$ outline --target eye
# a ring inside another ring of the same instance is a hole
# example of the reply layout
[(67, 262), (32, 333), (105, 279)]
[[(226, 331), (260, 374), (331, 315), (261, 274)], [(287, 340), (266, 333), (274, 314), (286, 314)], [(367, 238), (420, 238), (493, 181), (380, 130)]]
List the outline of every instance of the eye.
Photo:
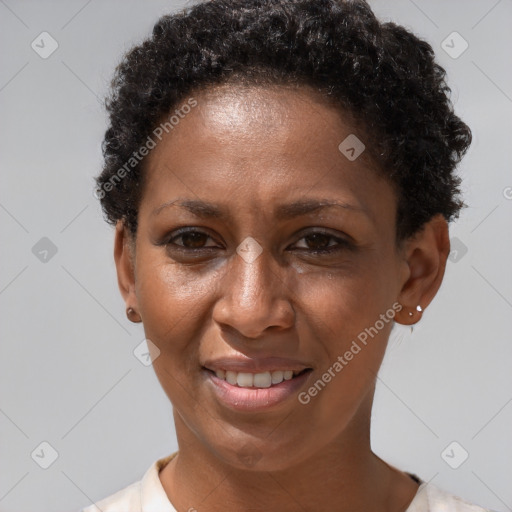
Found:
[[(301, 250), (305, 250), (312, 253), (329, 253), (342, 250), (351, 247), (350, 242), (347, 240), (322, 231), (317, 231), (315, 232), (311, 232), (301, 238), (295, 247)], [(297, 246), (302, 242), (302, 248)]]
[[(210, 249), (218, 246), (216, 245), (205, 245), (208, 240), (213, 238), (206, 233), (193, 228), (187, 228), (185, 229), (179, 230), (173, 234), (173, 236), (167, 239), (166, 245), (177, 248), (181, 250), (192, 250)], [(181, 240), (180, 244), (175, 242)]]
[[(164, 244), (170, 249), (188, 252), (211, 250), (219, 247), (208, 233), (194, 228), (184, 228), (173, 232), (171, 236), (167, 238)], [(327, 232), (319, 231), (310, 232), (304, 236), (290, 248), (313, 254), (330, 253), (353, 247), (349, 241), (343, 238), (337, 237)], [(210, 245), (206, 245), (210, 239)]]

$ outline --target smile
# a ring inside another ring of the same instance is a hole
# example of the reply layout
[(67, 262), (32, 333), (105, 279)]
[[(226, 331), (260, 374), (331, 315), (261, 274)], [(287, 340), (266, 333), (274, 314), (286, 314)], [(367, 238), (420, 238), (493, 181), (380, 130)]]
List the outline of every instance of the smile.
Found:
[(290, 380), (295, 377), (308, 370), (309, 369), (295, 372), (291, 370), (282, 370), (268, 371), (260, 373), (240, 372), (221, 370), (217, 370), (215, 373), (216, 377), (227, 382), (232, 385), (245, 388), (268, 388), (277, 385), (286, 380)]
[(206, 378), (206, 382), (216, 398), (223, 406), (238, 412), (262, 412), (282, 405), (291, 398), (296, 396), (304, 386), (313, 370), (309, 367), (299, 371), (287, 370), (271, 370), (257, 373), (228, 371), (220, 369), (214, 371), (203, 367)]

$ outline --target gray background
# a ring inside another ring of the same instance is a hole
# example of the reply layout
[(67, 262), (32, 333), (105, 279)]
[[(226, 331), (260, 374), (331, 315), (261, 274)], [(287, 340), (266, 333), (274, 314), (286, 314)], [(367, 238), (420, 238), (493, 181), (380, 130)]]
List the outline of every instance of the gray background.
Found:
[[(112, 254), (113, 231), (103, 221), (99, 206), (92, 193), (93, 177), (101, 167), (100, 143), (107, 123), (101, 103), (115, 65), (125, 50), (146, 36), (159, 16), (185, 4), (167, 1), (46, 1), (0, 0), (1, 67), (0, 74), (1, 157), (2, 183), (0, 191), (1, 257), (0, 286), (0, 511), (75, 511), (139, 479), (153, 461), (177, 449), (170, 405), (150, 366), (144, 366), (132, 353), (144, 338), (142, 326), (128, 323), (117, 285)], [(372, 441), (375, 452), (390, 463), (475, 502), (500, 511), (512, 510), (512, 375), (511, 368), (512, 258), (512, 178), (511, 169), (512, 75), (510, 65), (512, 0), (397, 0), (371, 3), (378, 15), (404, 24), (433, 45), (441, 63), (447, 70), (457, 112), (473, 128), (474, 142), (461, 167), (467, 208), (451, 230), (454, 248), (441, 291), (413, 333), (403, 328), (394, 332), (380, 375), (374, 411)], [(48, 31), (60, 46), (48, 59), (42, 59), (30, 46), (42, 31)], [(455, 30), (469, 43), (469, 48), (455, 60), (440, 45)], [(48, 237), (58, 251), (45, 253), (49, 241), (38, 241)], [(59, 456), (46, 470), (39, 466), (51, 462), (52, 448)], [(470, 457), (456, 469), (449, 466), (461, 461), (465, 449)], [(453, 451), (443, 452), (452, 441), (459, 443)]]

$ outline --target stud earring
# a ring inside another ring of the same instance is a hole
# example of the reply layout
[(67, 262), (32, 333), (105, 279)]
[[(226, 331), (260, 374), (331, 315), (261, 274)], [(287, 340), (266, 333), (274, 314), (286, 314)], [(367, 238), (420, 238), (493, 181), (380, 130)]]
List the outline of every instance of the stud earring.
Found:
[[(416, 306), (416, 312), (417, 310), (420, 314), (423, 310), (423, 308), (419, 305)], [(408, 314), (411, 318), (412, 317), (414, 313), (413, 312), (409, 312)]]
[[(417, 305), (416, 307), (416, 311), (419, 311), (417, 312), (422, 313), (423, 309), (420, 305)], [(411, 312), (409, 312), (409, 316), (412, 317), (413, 315), (413, 313)], [(413, 325), (411, 325), (411, 335), (413, 331)]]
[(140, 317), (132, 307), (128, 307), (126, 310), (126, 314), (128, 319), (132, 322), (134, 323), (138, 323), (141, 322), (141, 318)]

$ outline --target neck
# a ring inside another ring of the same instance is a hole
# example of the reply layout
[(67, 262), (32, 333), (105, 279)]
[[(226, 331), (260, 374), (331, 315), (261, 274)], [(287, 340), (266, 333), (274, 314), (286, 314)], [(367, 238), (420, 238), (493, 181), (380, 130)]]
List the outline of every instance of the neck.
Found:
[(204, 446), (176, 414), (176, 428), (180, 442), (179, 454), (160, 472), (160, 480), (170, 500), (177, 510), (199, 510), (206, 509), (212, 512), (230, 510), (258, 510), (270, 512), (295, 512), (302, 510), (336, 510), (340, 512), (385, 511), (401, 512), (405, 510), (415, 494), (418, 486), (412, 479), (384, 462), (371, 451), (369, 414), (354, 419), (337, 439), (317, 450), (309, 457), (299, 463), (277, 471), (259, 471), (252, 469), (241, 470), (223, 462)]

